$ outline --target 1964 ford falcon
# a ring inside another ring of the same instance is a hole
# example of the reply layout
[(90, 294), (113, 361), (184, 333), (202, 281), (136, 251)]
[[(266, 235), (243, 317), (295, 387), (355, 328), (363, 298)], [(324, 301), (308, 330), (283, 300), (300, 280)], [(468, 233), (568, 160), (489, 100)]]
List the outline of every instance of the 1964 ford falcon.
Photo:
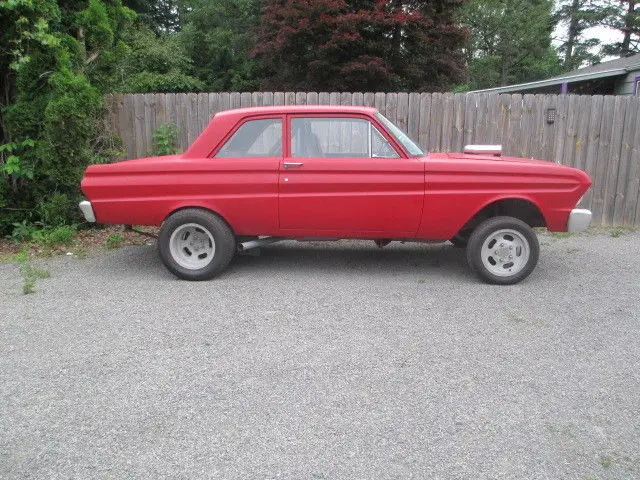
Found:
[(592, 183), (586, 173), (545, 161), (500, 157), (498, 147), (484, 146), (468, 147), (463, 154), (426, 154), (410, 138), (373, 108), (332, 106), (280, 106), (232, 110), (218, 113), (183, 155), (155, 157), (87, 167), (81, 187), (88, 200), (79, 205), (88, 222), (134, 225), (161, 225), (158, 241), (159, 256), (167, 268), (181, 279), (207, 280), (222, 272), (237, 251), (282, 239), (327, 239), (346, 238), (373, 239), (380, 247), (392, 240), (417, 241), (451, 241), (455, 246), (465, 247), (469, 265), (485, 281), (497, 284), (514, 284), (526, 278), (538, 264), (539, 244), (533, 227), (545, 227), (551, 231), (582, 231), (590, 225), (591, 211), (575, 208)]

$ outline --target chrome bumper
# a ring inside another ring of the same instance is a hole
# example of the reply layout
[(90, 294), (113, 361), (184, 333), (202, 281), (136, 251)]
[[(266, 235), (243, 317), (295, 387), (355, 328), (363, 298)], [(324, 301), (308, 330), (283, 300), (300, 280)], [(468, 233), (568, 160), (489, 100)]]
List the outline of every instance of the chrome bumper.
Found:
[(592, 211), (585, 209), (573, 209), (570, 214), (567, 228), (567, 232), (574, 233), (585, 231), (591, 223), (592, 217)]
[(90, 202), (85, 200), (79, 203), (79, 207), (83, 215), (87, 222), (94, 223), (96, 222), (96, 220), (94, 212), (92, 206)]

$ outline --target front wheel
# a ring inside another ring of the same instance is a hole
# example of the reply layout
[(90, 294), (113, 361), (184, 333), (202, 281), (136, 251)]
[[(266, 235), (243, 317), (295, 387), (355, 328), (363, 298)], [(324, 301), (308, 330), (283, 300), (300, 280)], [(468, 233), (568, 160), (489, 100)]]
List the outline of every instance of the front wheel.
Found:
[(209, 211), (197, 209), (185, 209), (177, 212), (168, 217), (162, 225), (158, 239), (159, 256), (168, 270), (181, 279), (198, 281), (210, 279), (219, 274), (229, 263), (235, 253), (236, 245), (235, 238), (232, 231), (222, 219)]
[(474, 230), (469, 240), (467, 248), (467, 259), (470, 266), (485, 282), (494, 284), (505, 285), (515, 284), (526, 278), (533, 270), (537, 264), (539, 256), (539, 244), (536, 234), (530, 226), (520, 220), (510, 217), (494, 217), (483, 222)]

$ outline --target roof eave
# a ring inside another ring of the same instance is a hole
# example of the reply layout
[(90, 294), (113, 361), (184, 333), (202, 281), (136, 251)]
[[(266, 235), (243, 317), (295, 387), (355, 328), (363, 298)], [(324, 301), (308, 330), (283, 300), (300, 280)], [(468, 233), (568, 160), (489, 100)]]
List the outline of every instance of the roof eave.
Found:
[(581, 74), (561, 77), (533, 82), (526, 83), (473, 91), (468, 93), (508, 93), (514, 91), (528, 90), (550, 86), (559, 85), (566, 83), (573, 83), (581, 81), (586, 81), (601, 78), (618, 76), (627, 74), (632, 69), (626, 68), (619, 68), (598, 72)]

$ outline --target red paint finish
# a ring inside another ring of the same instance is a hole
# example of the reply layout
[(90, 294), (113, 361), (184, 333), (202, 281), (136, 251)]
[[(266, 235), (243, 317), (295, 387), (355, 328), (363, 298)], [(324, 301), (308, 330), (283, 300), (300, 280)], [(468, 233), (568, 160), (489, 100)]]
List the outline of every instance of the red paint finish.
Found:
[[(188, 207), (198, 207), (212, 210), (224, 218), (238, 235), (263, 235), (359, 238), (390, 238), (446, 240), (452, 237), (480, 210), (493, 202), (504, 199), (524, 199), (537, 206), (551, 231), (566, 231), (569, 213), (592, 183), (584, 172), (545, 161), (463, 154), (433, 154), (413, 159), (375, 118), (375, 109), (362, 107), (322, 106), (281, 106), (232, 110), (217, 114), (188, 150), (182, 155), (131, 160), (108, 165), (96, 165), (88, 167), (80, 187), (92, 204), (98, 223), (160, 225), (173, 211)], [(289, 158), (289, 119), (302, 114), (312, 116), (368, 118), (387, 138), (401, 158)], [(275, 116), (283, 119), (283, 156), (266, 158), (211, 158), (244, 121)], [(301, 166), (285, 169), (285, 162), (302, 162)]]

